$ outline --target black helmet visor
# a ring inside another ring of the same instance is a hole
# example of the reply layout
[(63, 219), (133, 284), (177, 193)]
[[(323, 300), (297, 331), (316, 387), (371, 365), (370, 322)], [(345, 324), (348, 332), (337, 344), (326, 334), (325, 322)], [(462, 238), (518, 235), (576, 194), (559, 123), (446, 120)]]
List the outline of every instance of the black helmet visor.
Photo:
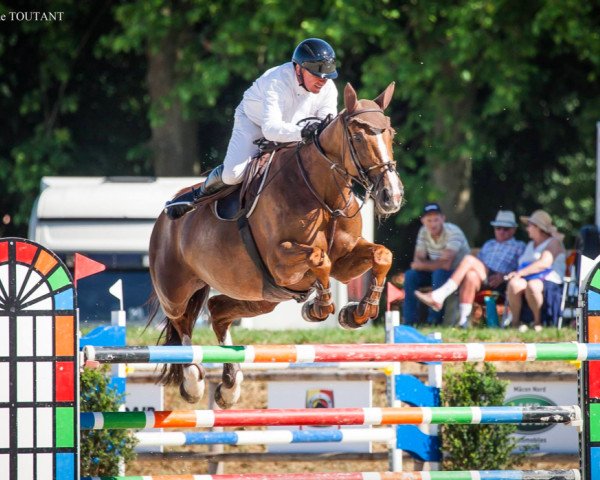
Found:
[(306, 61), (302, 62), (301, 66), (306, 69), (312, 74), (321, 78), (333, 79), (337, 78), (336, 64), (335, 59), (327, 59), (329, 60), (311, 61)]

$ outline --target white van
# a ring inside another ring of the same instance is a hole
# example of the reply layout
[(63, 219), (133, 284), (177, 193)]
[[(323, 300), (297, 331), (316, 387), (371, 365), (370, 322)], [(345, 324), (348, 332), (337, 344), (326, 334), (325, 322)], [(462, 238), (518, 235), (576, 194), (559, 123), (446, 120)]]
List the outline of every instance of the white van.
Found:
[[(57, 253), (72, 269), (74, 253), (81, 253), (107, 266), (105, 271), (78, 281), (78, 301), (82, 325), (110, 322), (110, 311), (118, 309), (118, 300), (108, 293), (108, 288), (119, 279), (123, 279), (124, 303), (128, 321), (146, 322), (148, 308), (146, 303), (152, 289), (148, 268), (148, 245), (154, 223), (165, 203), (179, 190), (203, 180), (195, 177), (42, 177), (39, 195), (33, 207), (29, 225), (29, 238)], [(293, 301), (281, 303), (272, 313), (251, 319), (241, 319), (242, 325), (249, 328), (279, 329), (300, 328), (314, 328), (337, 325), (336, 317), (332, 316), (323, 323), (309, 323), (302, 320), (300, 312), (302, 306)], [(363, 209), (363, 236), (372, 242), (374, 226), (373, 202), (369, 200)], [(347, 286), (332, 281), (334, 300), (338, 309), (348, 301)], [(204, 313), (198, 324), (206, 318)]]

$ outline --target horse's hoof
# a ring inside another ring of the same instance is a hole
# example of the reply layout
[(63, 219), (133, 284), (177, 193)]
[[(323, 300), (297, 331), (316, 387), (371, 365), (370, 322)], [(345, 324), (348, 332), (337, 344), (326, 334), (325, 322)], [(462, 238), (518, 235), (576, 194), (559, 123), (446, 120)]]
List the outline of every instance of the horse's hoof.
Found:
[(191, 395), (185, 390), (183, 382), (179, 387), (179, 391), (182, 398), (189, 403), (193, 404), (198, 402), (202, 399), (201, 398), (200, 396)]
[(338, 322), (344, 329), (348, 329), (352, 330), (363, 327), (366, 322), (362, 324), (357, 323), (355, 320), (354, 314), (359, 304), (358, 302), (350, 302), (342, 308), (339, 313), (338, 318)]
[(179, 388), (181, 396), (189, 403), (196, 403), (201, 400), (204, 394), (205, 382), (204, 383), (205, 371), (201, 365), (191, 364), (184, 367), (184, 378)]
[(306, 302), (302, 305), (301, 314), (303, 319), (308, 322), (321, 322), (325, 320), (326, 320), (327, 316), (323, 318), (318, 318), (313, 316), (311, 313), (312, 302)]
[(215, 390), (214, 397), (216, 404), (222, 409), (228, 409), (232, 408), (235, 404), (235, 401), (231, 400), (226, 400), (223, 395), (222, 391), (223, 385), (221, 382), (216, 388)]

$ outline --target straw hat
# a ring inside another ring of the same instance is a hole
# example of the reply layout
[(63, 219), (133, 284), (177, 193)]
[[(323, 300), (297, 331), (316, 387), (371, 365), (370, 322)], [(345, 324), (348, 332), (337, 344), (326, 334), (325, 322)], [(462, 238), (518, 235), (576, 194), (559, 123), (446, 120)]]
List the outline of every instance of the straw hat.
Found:
[(550, 235), (555, 237), (558, 236), (558, 232), (556, 228), (552, 223), (552, 219), (548, 213), (542, 210), (535, 210), (529, 217), (525, 216), (520, 216), (521, 222), (525, 224), (530, 223), (535, 225), (541, 230)]

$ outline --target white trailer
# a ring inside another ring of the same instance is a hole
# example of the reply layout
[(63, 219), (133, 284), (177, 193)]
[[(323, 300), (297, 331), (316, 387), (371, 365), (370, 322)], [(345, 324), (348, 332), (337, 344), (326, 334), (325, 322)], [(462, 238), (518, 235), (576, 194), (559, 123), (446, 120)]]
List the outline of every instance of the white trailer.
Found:
[(72, 268), (74, 253), (81, 253), (106, 265), (106, 271), (80, 280), (78, 284), (80, 316), (81, 324), (110, 324), (111, 310), (119, 310), (118, 301), (107, 291), (119, 278), (123, 280), (124, 306), (129, 321), (145, 322), (148, 311), (147, 301), (151, 292), (151, 283), (148, 270), (148, 244), (153, 225), (165, 202), (179, 190), (201, 180), (189, 177), (156, 178), (150, 177), (42, 177), (40, 193), (33, 206), (29, 224), (29, 238), (54, 251)]

